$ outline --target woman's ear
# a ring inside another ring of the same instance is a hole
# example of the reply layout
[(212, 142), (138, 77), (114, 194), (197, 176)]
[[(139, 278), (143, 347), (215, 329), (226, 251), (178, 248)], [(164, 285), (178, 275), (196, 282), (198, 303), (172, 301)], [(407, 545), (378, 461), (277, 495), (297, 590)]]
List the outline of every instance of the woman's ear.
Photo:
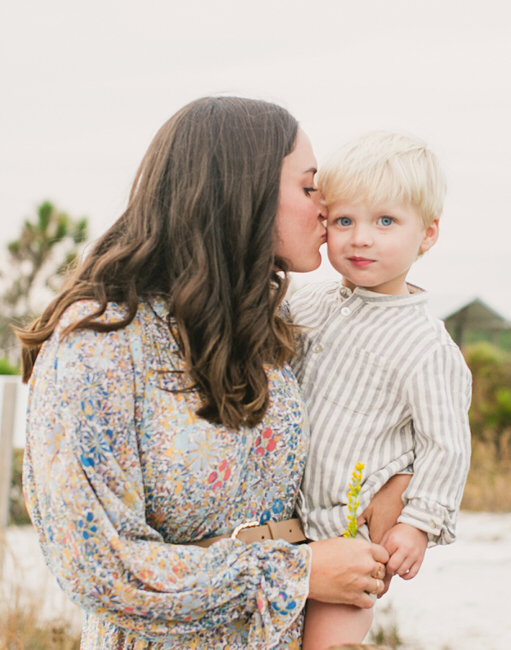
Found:
[(436, 242), (438, 238), (439, 234), (439, 220), (437, 217), (426, 229), (419, 251), (420, 254), (424, 253), (430, 249)]

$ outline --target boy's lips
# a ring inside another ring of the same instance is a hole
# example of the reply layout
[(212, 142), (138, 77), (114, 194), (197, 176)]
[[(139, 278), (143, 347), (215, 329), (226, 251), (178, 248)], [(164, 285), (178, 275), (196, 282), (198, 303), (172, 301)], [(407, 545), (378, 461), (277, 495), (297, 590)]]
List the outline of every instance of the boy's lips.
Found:
[(368, 266), (374, 262), (375, 260), (367, 258), (354, 256), (347, 259), (354, 265), (358, 267), (364, 267)]

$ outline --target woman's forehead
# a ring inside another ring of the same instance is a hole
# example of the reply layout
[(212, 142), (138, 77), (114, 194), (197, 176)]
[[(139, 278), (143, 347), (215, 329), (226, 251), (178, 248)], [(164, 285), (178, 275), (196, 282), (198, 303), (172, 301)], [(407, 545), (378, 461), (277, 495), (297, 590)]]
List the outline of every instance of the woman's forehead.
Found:
[(303, 175), (310, 173), (315, 174), (317, 170), (317, 162), (313, 152), (312, 146), (310, 140), (303, 130), (299, 127), (297, 132), (296, 143), (293, 151), (284, 158), (282, 171), (288, 173)]

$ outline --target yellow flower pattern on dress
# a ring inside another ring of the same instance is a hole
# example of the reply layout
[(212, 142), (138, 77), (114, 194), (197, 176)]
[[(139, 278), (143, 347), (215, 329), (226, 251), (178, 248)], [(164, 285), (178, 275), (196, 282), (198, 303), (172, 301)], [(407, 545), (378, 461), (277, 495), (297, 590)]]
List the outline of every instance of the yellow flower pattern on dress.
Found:
[[(95, 304), (81, 301), (68, 309), (52, 338), (42, 347), (31, 381), (24, 477), (25, 496), (48, 565), (67, 594), (86, 611), (81, 650), (267, 649), (289, 650), (300, 646), (303, 608), (308, 590), (309, 549), (279, 540), (248, 545), (226, 538), (206, 549), (187, 544), (192, 540), (230, 533), (235, 526), (247, 520), (278, 521), (292, 516), (308, 446), (308, 426), (300, 391), (289, 368), (267, 370), (271, 403), (263, 422), (255, 428), (234, 430), (204, 421), (195, 415), (199, 397), (194, 391), (174, 392), (183, 385), (182, 364), (166, 323), (166, 308), (161, 300), (141, 304), (133, 322), (122, 330), (105, 333), (83, 330), (61, 339), (62, 328), (90, 313)], [(123, 306), (111, 304), (103, 318), (118, 321), (126, 311)]]

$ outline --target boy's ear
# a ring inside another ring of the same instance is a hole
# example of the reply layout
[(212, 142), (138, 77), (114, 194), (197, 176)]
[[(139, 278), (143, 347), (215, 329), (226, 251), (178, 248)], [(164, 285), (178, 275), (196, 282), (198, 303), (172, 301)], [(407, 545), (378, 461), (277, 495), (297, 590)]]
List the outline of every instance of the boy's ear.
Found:
[(421, 254), (429, 250), (436, 242), (438, 238), (439, 234), (439, 220), (437, 217), (428, 227), (425, 231), (424, 237), (420, 246), (419, 250)]

